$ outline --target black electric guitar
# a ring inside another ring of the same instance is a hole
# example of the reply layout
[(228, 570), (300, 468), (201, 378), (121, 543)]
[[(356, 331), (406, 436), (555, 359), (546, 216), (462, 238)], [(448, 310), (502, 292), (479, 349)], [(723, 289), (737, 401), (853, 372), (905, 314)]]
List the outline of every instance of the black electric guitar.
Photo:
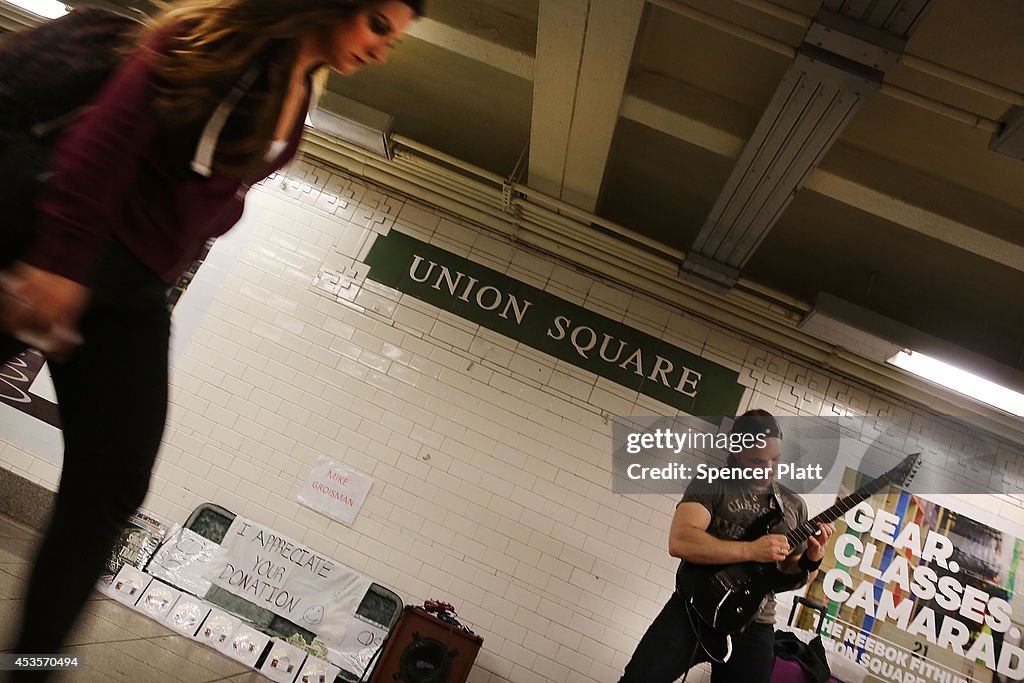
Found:
[[(746, 562), (727, 565), (703, 565), (688, 562), (681, 566), (677, 579), (677, 588), (685, 600), (702, 647), (715, 661), (726, 661), (731, 653), (731, 634), (741, 631), (754, 619), (768, 594), (782, 592), (800, 587), (806, 579), (806, 573), (787, 574), (780, 571), (777, 563)], [(818, 523), (828, 523), (841, 517), (859, 503), (891, 484), (907, 487), (920, 467), (920, 453), (907, 457), (892, 469), (841, 500), (828, 509), (786, 534), (790, 547), (794, 549), (818, 531)], [(754, 521), (739, 541), (752, 541), (768, 533), (782, 518), (782, 511), (775, 509)]]

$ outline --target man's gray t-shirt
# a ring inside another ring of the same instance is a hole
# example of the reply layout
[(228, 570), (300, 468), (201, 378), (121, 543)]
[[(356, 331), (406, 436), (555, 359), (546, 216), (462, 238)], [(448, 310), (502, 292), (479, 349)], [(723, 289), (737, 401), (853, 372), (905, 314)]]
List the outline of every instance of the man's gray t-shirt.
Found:
[[(711, 521), (707, 530), (711, 535), (724, 540), (739, 540), (753, 522), (775, 508), (774, 496), (768, 491), (756, 493), (744, 483), (736, 480), (719, 480), (710, 483), (704, 480), (693, 480), (687, 488), (680, 502), (696, 502), (702, 504), (711, 513)], [(778, 485), (783, 504), (784, 523), (778, 523), (771, 532), (784, 534), (807, 522), (806, 504), (800, 496), (783, 486)], [(773, 593), (769, 595), (755, 619), (759, 623), (775, 623), (775, 601)], [(801, 552), (807, 544), (802, 544), (797, 550)]]

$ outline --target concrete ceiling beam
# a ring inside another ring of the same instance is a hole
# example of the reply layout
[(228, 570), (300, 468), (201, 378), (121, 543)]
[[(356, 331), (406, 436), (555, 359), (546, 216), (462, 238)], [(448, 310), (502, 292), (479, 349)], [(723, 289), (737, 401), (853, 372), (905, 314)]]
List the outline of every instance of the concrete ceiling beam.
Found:
[(538, 19), (537, 54), (534, 72), (533, 105), (532, 111), (528, 185), (544, 193), (561, 199), (564, 174), (578, 85), (581, 72), (590, 0), (541, 0)]
[(484, 63), (506, 72), (527, 80), (533, 80), (534, 56), (525, 51), (501, 45), (491, 40), (427, 17), (410, 24), (407, 35), (411, 36), (465, 57)]
[(592, 213), (597, 205), (615, 129), (618, 119), (644, 6), (643, 0), (592, 0), (591, 4), (567, 153), (561, 199)]

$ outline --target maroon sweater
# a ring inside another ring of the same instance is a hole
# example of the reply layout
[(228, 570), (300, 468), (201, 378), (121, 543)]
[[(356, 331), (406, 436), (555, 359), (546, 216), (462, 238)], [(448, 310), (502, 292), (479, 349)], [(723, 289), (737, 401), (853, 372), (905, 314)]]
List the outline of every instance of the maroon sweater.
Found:
[[(65, 131), (56, 148), (51, 180), (45, 197), (40, 202), (39, 237), (24, 259), (27, 263), (89, 286), (111, 237), (121, 241), (137, 258), (167, 283), (173, 283), (192, 262), (207, 239), (225, 233), (241, 217), (247, 186), (236, 178), (215, 175), (206, 179), (188, 170), (198, 142), (195, 133), (166, 129), (159, 124), (151, 107), (154, 94), (146, 49), (138, 49), (112, 77), (97, 96), (91, 109)], [(303, 116), (298, 117), (286, 150), (264, 169), (259, 181), (283, 166), (295, 156), (303, 129)]]

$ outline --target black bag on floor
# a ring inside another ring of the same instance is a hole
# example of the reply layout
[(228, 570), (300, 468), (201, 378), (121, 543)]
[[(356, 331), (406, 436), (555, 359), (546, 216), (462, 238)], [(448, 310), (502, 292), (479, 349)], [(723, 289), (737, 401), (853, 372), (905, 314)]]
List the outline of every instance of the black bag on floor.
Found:
[(36, 27), (12, 33), (0, 38), (0, 269), (18, 258), (32, 240), (35, 222), (35, 201), (46, 180), (50, 157), (60, 131), (80, 113), (123, 60), (139, 26), (135, 19), (97, 8), (83, 8)]
[[(805, 643), (792, 633), (787, 631), (776, 631), (775, 635), (774, 650), (776, 658), (796, 662), (803, 671), (805, 680), (815, 683), (824, 683), (830, 679), (831, 673), (820, 635)], [(773, 683), (777, 677), (772, 678)]]

